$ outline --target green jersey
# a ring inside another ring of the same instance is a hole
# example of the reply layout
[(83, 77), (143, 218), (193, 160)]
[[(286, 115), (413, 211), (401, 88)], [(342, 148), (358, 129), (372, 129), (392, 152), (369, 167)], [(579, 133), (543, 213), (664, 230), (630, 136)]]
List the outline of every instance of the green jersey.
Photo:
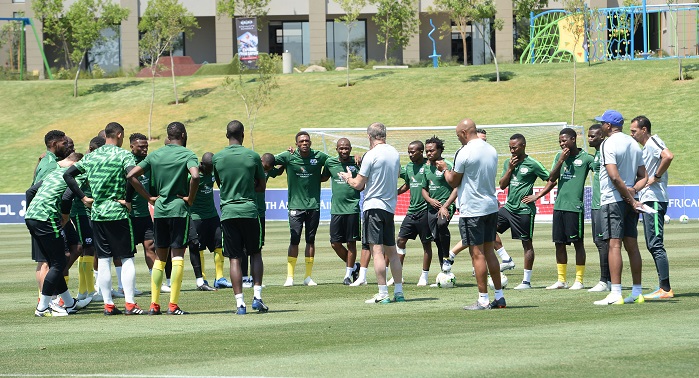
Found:
[[(75, 197), (72, 204), (70, 216), (72, 217), (81, 216), (89, 216), (89, 211), (84, 205), (81, 200)], [(79, 187), (88, 198), (92, 196), (90, 188), (89, 183), (85, 182)]]
[[(585, 183), (588, 174), (593, 168), (593, 164), (594, 158), (585, 151), (580, 150), (577, 156), (569, 156), (564, 162), (561, 168), (558, 183), (558, 191), (554, 206), (554, 210), (558, 210), (574, 212), (580, 212), (584, 211), (584, 206), (583, 199)], [(559, 152), (554, 159), (553, 167), (555, 167), (561, 153)]]
[(359, 171), (359, 169), (353, 157), (350, 157), (348, 162), (341, 162), (338, 157), (330, 157), (326, 160), (322, 174), (322, 177), (330, 177), (332, 194), (331, 201), (331, 215), (352, 214), (360, 213), (359, 201), (361, 192), (354, 189), (339, 176), (340, 172), (347, 172), (348, 167), (352, 173), (352, 177), (356, 177)]
[(199, 178), (200, 178), (197, 194), (194, 202), (191, 208), (191, 216), (193, 220), (211, 219), (218, 216), (214, 201), (214, 197), (213, 190), (215, 179), (213, 172), (208, 174), (204, 174), (200, 172)]
[(427, 210), (427, 203), (422, 196), (422, 189), (424, 186), (425, 177), (424, 170), (425, 164), (415, 164), (411, 162), (401, 169), (400, 177), (409, 185), (410, 191), (410, 203), (407, 212), (409, 214), (418, 213)]
[[(266, 203), (265, 192), (256, 192), (256, 203), (258, 210), (258, 214), (261, 218), (265, 217), (266, 211)], [(280, 173), (278, 169), (273, 167), (270, 171), (264, 172), (265, 178), (265, 182), (267, 182), (269, 178), (277, 177)]]
[(129, 218), (128, 209), (116, 201), (125, 198), (126, 190), (126, 179), (127, 169), (136, 165), (133, 154), (115, 145), (107, 144), (84, 156), (75, 166), (80, 172), (85, 173), (91, 189), (94, 201), (92, 205), (90, 215), (92, 221), (113, 221)]
[(56, 155), (50, 151), (47, 150), (44, 157), (40, 160), (36, 168), (32, 185), (33, 185), (40, 181), (49, 173), (54, 170), (58, 167)]
[(196, 155), (191, 150), (176, 144), (169, 144), (148, 155), (145, 159), (138, 164), (146, 173), (150, 172), (150, 186), (158, 196), (154, 208), (154, 218), (180, 218), (189, 216), (189, 205), (179, 197), (186, 197), (189, 193), (189, 169), (199, 165)]
[[(438, 170), (435, 165), (425, 164), (424, 167), (424, 173), (423, 188), (428, 190), (430, 198), (440, 201), (441, 203), (445, 203), (451, 195), (453, 188), (447, 183), (443, 172)], [(454, 166), (451, 162), (444, 160), (447, 166), (447, 170), (451, 170)], [(452, 203), (449, 209), (451, 213), (455, 208), (455, 204)]]
[(275, 156), (275, 163), (285, 167), (287, 174), (288, 198), (288, 210), (301, 210), (320, 209), (321, 175), (321, 171), (328, 157), (325, 153), (311, 149), (308, 157), (302, 157), (297, 150), (292, 154), (287, 151)]
[(257, 153), (240, 145), (230, 145), (214, 155), (213, 159), (215, 179), (220, 189), (220, 198), (221, 220), (237, 218), (258, 218), (257, 195), (255, 191), (255, 180), (266, 180), (260, 157)]
[(592, 181), (592, 194), (591, 209), (597, 210), (601, 208), (600, 183), (600, 152), (601, 151), (597, 150), (594, 156), (594, 160), (592, 165), (594, 173)]
[[(142, 197), (139, 193), (135, 192), (132, 201), (132, 209), (131, 214), (132, 218), (151, 217), (148, 200)], [(139, 182), (141, 183), (147, 192), (150, 192), (150, 173), (145, 173), (138, 177)], [(135, 161), (137, 164), (143, 161), (146, 158), (134, 155)]]
[[(522, 203), (522, 199), (526, 196), (533, 194), (533, 190), (534, 184), (538, 178), (545, 181), (549, 179), (549, 173), (540, 162), (526, 155), (525, 157), (514, 169), (510, 177), (510, 181), (508, 188), (507, 200), (504, 206), (509, 211), (514, 214), (536, 214), (536, 206), (534, 202), (526, 204)], [(505, 175), (509, 167), (509, 160), (506, 160), (503, 167), (503, 173), (501, 177)]]
[(57, 168), (44, 176), (42, 183), (28, 207), (25, 214), (25, 219), (31, 219), (41, 221), (46, 221), (52, 219), (56, 219), (60, 213), (60, 207), (62, 198), (68, 186), (63, 179), (63, 175), (68, 168)]

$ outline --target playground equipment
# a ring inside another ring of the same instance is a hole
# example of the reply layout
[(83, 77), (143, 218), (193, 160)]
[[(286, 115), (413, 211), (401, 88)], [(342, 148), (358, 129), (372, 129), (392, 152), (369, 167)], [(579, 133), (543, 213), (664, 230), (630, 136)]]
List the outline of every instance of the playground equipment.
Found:
[(22, 29), (20, 33), (20, 53), (18, 54), (19, 62), (18, 66), (20, 74), (19, 79), (23, 80), (26, 72), (25, 63), (26, 52), (25, 29), (28, 24), (31, 28), (42, 56), (47, 75), (51, 79), (53, 79), (46, 56), (45, 57), (44, 49), (33, 22), (30, 18), (20, 17), (15, 18), (0, 18), (0, 21), (21, 22), (22, 24)]
[(576, 13), (570, 13), (563, 10), (551, 10), (530, 16), (530, 42), (520, 58), (521, 63), (545, 63), (577, 60), (579, 62), (588, 62), (614, 60), (652, 59), (684, 57), (699, 57), (699, 3), (652, 5), (646, 5), (644, 0), (643, 5), (611, 8), (590, 9), (586, 8)]
[(439, 57), (440, 59), (441, 55), (438, 55), (436, 51), (436, 43), (434, 39), (431, 35), (436, 29), (436, 28), (433, 23), (432, 19), (430, 19), (430, 25), (432, 26), (432, 30), (428, 33), (428, 36), (431, 40), (433, 44), (433, 54), (428, 57), (433, 59), (433, 67), (436, 68), (438, 67)]

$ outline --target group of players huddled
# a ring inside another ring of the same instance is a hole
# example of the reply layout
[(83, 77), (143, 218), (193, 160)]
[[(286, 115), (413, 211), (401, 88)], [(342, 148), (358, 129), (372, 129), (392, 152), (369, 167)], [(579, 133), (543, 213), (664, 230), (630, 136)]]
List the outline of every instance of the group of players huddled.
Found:
[[(392, 146), (389, 153), (353, 156), (351, 142), (344, 137), (337, 141), (335, 157), (312, 149), (310, 135), (302, 131), (295, 136), (295, 147), (276, 155), (260, 154), (243, 147), (244, 125), (234, 120), (225, 127), (229, 145), (216, 154), (205, 152), (200, 161), (186, 146), (188, 134), (182, 122), (169, 123), (165, 145), (149, 155), (147, 136), (138, 133), (130, 134), (130, 151), (122, 148), (126, 130), (114, 121), (92, 140), (85, 155), (75, 152), (72, 139), (55, 129), (44, 136), (47, 150), (37, 166), (32, 186), (27, 192), (26, 224), (32, 237), (32, 257), (37, 263), (36, 276), (40, 294), (35, 316), (65, 316), (87, 306), (92, 300), (104, 301), (104, 315), (161, 315), (159, 296), (164, 291), (170, 293), (167, 315), (188, 314), (178, 306), (184, 270), (184, 251), (189, 248), (198, 291), (233, 288), (237, 314), (247, 314), (242, 287), (253, 287), (252, 310), (268, 312), (262, 293), (266, 181), (287, 172), (290, 235), (285, 286), (292, 286), (302, 232), (305, 238), (305, 286), (316, 286), (312, 276), (315, 253), (315, 236), (319, 224), (321, 182), (332, 181), (330, 244), (345, 265), (344, 285), (367, 285), (367, 268), (373, 253), (380, 292), (366, 303), (391, 303), (386, 287), (395, 284), (394, 301), (404, 302), (402, 268), (407, 240), (420, 236), (424, 253), (419, 286), (428, 286), (433, 241), (436, 245), (441, 271), (449, 272), (459, 251), (469, 248), (480, 297), (469, 309), (505, 308), (500, 272), (516, 267), (498, 236), (510, 229), (512, 239), (521, 240), (524, 251), (524, 277), (515, 290), (531, 289), (534, 250), (532, 242), (537, 200), (557, 186), (552, 236), (556, 249), (558, 280), (546, 289), (582, 289), (585, 267), (583, 194), (588, 173), (593, 171), (592, 202), (592, 233), (600, 257), (601, 279), (589, 292), (611, 291), (598, 305), (633, 303), (673, 297), (663, 239), (663, 226), (667, 203), (667, 170), (673, 157), (659, 136), (651, 134), (651, 122), (642, 115), (631, 120), (630, 136), (621, 133), (624, 119), (617, 111), (607, 111), (588, 130), (588, 142), (597, 151), (592, 156), (577, 146), (577, 133), (568, 127), (559, 132), (560, 149), (550, 170), (526, 154), (526, 137), (516, 133), (508, 140), (511, 157), (504, 163), (498, 185), (508, 190), (506, 203), (498, 209), (494, 188), (497, 164), (491, 164), (493, 148), (487, 144), (487, 133), (466, 118), (455, 129), (463, 147), (457, 152), (453, 164), (442, 157), (444, 142), (436, 136), (408, 144), (409, 164), (393, 170)], [(645, 296), (641, 292), (641, 258), (636, 240), (638, 212), (642, 212), (646, 243), (655, 261), (659, 279), (659, 289)], [(136, 303), (136, 272), (134, 260), (137, 245), (142, 243), (151, 278), (151, 303), (147, 312)], [(621, 296), (621, 242), (627, 248), (633, 277), (632, 293), (626, 299)], [(410, 192), (410, 204), (396, 239), (392, 223), (397, 195)], [(377, 122), (367, 129), (372, 148), (385, 144), (385, 127)], [(572, 244), (576, 252), (576, 278), (568, 288), (566, 246)], [(205, 278), (204, 250), (213, 251), (216, 275), (213, 288)], [(67, 287), (69, 268), (78, 261), (78, 296), (74, 298)], [(458, 208), (460, 240), (451, 248), (449, 223)], [(492, 276), (496, 299), (490, 303), (485, 279), (488, 270)], [(111, 264), (117, 266), (118, 290), (112, 290)], [(214, 183), (220, 190), (220, 208), (216, 210), (213, 194)], [(125, 297), (124, 312), (114, 305), (113, 297)], [(543, 190), (532, 194), (537, 178), (546, 182)], [(225, 256), (229, 259), (230, 283), (223, 274)], [(361, 243), (361, 262), (357, 262), (357, 241)], [(360, 192), (365, 189), (363, 210), (360, 206)], [(385, 280), (390, 266), (394, 278)], [(368, 155), (373, 160), (361, 164)]]

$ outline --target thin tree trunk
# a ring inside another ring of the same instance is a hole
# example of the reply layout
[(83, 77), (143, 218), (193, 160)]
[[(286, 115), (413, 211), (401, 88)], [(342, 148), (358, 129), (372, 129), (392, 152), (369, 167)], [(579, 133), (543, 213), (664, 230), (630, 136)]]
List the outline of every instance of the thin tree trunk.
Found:
[(496, 56), (490, 44), (488, 42), (487, 46), (488, 45), (490, 51), (495, 65), (496, 71), (496, 82), (500, 82), (500, 79), (499, 68)]
[(467, 48), (466, 35), (465, 33), (461, 33), (462, 38), (463, 54), (463, 65), (465, 66), (469, 65), (467, 63), (468, 52)]
[(347, 31), (347, 47), (346, 45), (347, 51), (346, 56), (347, 66), (347, 70), (346, 87), (350, 87), (350, 74), (349, 76), (350, 68), (350, 35), (351, 29), (348, 24)]
[[(385, 64), (388, 65), (388, 49), (389, 41), (388, 43), (389, 36), (389, 32), (388, 27), (387, 27), (385, 35)], [(389, 14), (387, 14), (386, 17), (386, 25), (388, 25), (389, 21)]]
[(574, 78), (573, 87), (573, 102), (571, 114), (571, 125), (575, 125), (574, 119), (576, 104), (577, 84), (576, 68), (577, 64), (574, 56), (573, 64), (574, 62), (574, 73), (573, 80)]
[(251, 145), (253, 152), (254, 150), (254, 134), (253, 134), (257, 116), (257, 110), (254, 115), (252, 123), (250, 129), (251, 141)]
[(149, 114), (148, 131), (148, 139), (151, 140), (152, 138), (152, 133), (151, 135), (152, 127), (152, 121), (154, 104), (155, 94), (155, 76), (157, 68), (157, 63), (159, 59), (154, 63), (153, 63), (151, 67), (152, 77), (152, 90), (150, 108)]
[(171, 71), (171, 75), (173, 83), (173, 87), (175, 99), (175, 104), (178, 105), (179, 103), (178, 98), (177, 87), (174, 70), (174, 58), (172, 54), (172, 48), (170, 48)]
[(77, 98), (78, 96), (78, 81), (79, 75), (81, 71), (82, 64), (84, 60), (85, 55), (85, 51), (79, 63), (78, 64), (78, 69), (77, 69), (74, 81), (74, 97)]

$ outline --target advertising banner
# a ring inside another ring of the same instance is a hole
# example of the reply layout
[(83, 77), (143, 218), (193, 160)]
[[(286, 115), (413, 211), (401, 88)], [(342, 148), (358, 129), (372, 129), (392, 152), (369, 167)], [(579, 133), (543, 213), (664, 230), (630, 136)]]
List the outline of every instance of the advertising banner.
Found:
[(236, 18), (237, 51), (240, 61), (249, 69), (253, 69), (257, 67), (258, 53), (258, 31), (256, 18)]

